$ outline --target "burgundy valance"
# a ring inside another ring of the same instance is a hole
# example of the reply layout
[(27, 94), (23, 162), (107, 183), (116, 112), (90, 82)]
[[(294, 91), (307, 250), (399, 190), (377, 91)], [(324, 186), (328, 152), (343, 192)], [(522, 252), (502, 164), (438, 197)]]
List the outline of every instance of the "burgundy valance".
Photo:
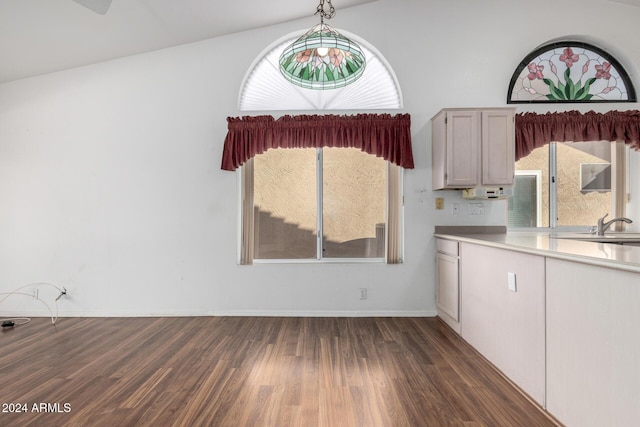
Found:
[(323, 115), (309, 115), (285, 116), (275, 119), (271, 116), (251, 116), (228, 118), (228, 132), (225, 139), (222, 162), (222, 170), (234, 170), (251, 158), (271, 148), (310, 148), (333, 147), (352, 147), (383, 158), (405, 168), (414, 168), (412, 152), (409, 114), (400, 114), (393, 116), (389, 114), (360, 114), (351, 116)]
[(552, 142), (613, 141), (623, 141), (636, 150), (640, 150), (640, 110), (630, 111), (612, 111), (605, 113), (597, 113), (593, 111), (582, 113), (575, 111), (540, 114), (532, 113), (521, 113), (516, 115), (515, 125), (516, 141), (516, 160), (524, 157), (536, 148)]

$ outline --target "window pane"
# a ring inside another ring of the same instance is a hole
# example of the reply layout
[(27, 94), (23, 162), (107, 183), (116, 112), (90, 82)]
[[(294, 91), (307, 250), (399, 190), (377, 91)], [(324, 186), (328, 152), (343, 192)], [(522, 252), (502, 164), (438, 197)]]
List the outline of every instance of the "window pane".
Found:
[(514, 196), (508, 199), (508, 227), (538, 227), (539, 198), (538, 189), (538, 180), (540, 175), (533, 173), (518, 173), (515, 177)]
[(323, 148), (323, 258), (375, 258), (384, 257), (386, 188), (386, 163), (383, 159), (352, 148)]
[(592, 226), (596, 225), (598, 219), (611, 211), (611, 191), (610, 170), (611, 154), (611, 142), (580, 142), (578, 143), (557, 143), (557, 174), (558, 226), (583, 225)]
[[(611, 143), (607, 141), (598, 142), (581, 142), (555, 143), (556, 151), (556, 163), (555, 167), (556, 185), (557, 226), (595, 226), (599, 218), (610, 212), (612, 207), (611, 174)], [(549, 227), (550, 203), (549, 196), (549, 151), (552, 145), (548, 145), (534, 150), (526, 157), (516, 162), (516, 174), (523, 175), (540, 174), (540, 227)], [(514, 199), (509, 201), (509, 226), (527, 226), (519, 220), (527, 216), (531, 208), (527, 205), (518, 204), (519, 194)], [(520, 178), (516, 178), (515, 194), (519, 192)]]
[[(519, 194), (519, 187), (521, 183), (518, 171), (529, 174), (537, 174), (540, 178), (540, 193), (537, 198), (540, 204), (540, 214), (536, 221), (540, 227), (549, 227), (549, 146), (544, 146), (534, 150), (527, 156), (516, 162), (516, 186), (514, 189), (514, 194)], [(511, 218), (530, 216), (531, 206), (524, 204), (520, 204), (515, 200), (509, 200), (509, 210), (508, 214), (510, 226), (519, 227), (527, 227), (527, 224), (518, 224), (519, 220)]]
[(255, 255), (256, 259), (316, 259), (317, 247), (316, 149), (308, 149), (272, 149), (254, 158)]

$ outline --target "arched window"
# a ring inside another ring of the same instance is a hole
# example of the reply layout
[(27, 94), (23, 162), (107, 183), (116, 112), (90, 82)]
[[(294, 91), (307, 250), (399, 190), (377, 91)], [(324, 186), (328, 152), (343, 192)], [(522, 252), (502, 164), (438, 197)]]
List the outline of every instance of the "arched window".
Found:
[(576, 41), (561, 41), (547, 44), (533, 51), (522, 60), (515, 71), (509, 85), (507, 103), (572, 103), (615, 102), (636, 102), (636, 94), (629, 76), (620, 63), (606, 51), (588, 43)]
[(240, 89), (239, 100), (239, 110), (244, 111), (307, 110), (352, 110), (397, 109), (403, 108), (402, 95), (395, 74), (386, 60), (377, 49), (365, 41), (343, 30), (338, 31), (359, 44), (366, 56), (366, 68), (363, 75), (355, 82), (338, 90), (320, 90), (306, 89), (293, 85), (282, 76), (279, 70), (279, 57), (285, 48), (299, 37), (300, 32), (291, 34), (273, 43), (258, 56), (247, 72)]
[[(347, 259), (351, 262), (385, 262), (391, 264), (402, 263), (402, 169), (414, 167), (411, 151), (409, 114), (359, 114), (354, 116), (318, 115), (283, 116), (277, 120), (270, 116), (230, 118), (222, 168), (232, 170), (241, 165), (242, 229), (238, 263), (269, 262), (335, 262)], [(305, 110), (350, 110), (399, 109), (403, 107), (401, 91), (395, 75), (386, 60), (373, 46), (351, 34), (340, 32), (359, 44), (366, 57), (366, 69), (360, 78), (347, 86), (329, 90), (306, 89), (290, 83), (279, 71), (279, 58), (285, 47), (298, 38), (299, 33), (282, 38), (263, 51), (247, 71), (239, 92), (239, 110), (244, 111)], [(235, 130), (239, 131), (241, 141), (234, 141)]]

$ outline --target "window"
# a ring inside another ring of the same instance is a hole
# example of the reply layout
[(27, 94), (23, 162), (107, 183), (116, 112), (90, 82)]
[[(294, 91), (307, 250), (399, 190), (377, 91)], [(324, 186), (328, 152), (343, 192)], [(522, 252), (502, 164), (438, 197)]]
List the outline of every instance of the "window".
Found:
[[(356, 234), (347, 239), (345, 229), (355, 227), (351, 217), (358, 217), (361, 222), (369, 224), (379, 220), (379, 216), (364, 220), (370, 212), (375, 212), (373, 198), (366, 192), (376, 187), (370, 179), (379, 177), (381, 173), (372, 173), (378, 166), (363, 165), (363, 158), (368, 162), (371, 158), (359, 157), (358, 151), (386, 161), (385, 192), (377, 191), (373, 195), (385, 193), (384, 258), (388, 264), (402, 263), (402, 176), (404, 168), (414, 168), (411, 141), (410, 114), (361, 114), (353, 116), (283, 116), (276, 120), (270, 116), (228, 118), (228, 132), (224, 143), (221, 168), (225, 170), (235, 170), (240, 166), (240, 209), (241, 213), (239, 263), (244, 265), (253, 264), (256, 246), (255, 237), (262, 238), (255, 229), (264, 226), (262, 222), (255, 222), (254, 217), (261, 214), (254, 203), (255, 181), (260, 189), (264, 181), (275, 183), (288, 182), (277, 191), (289, 192), (290, 203), (281, 203), (301, 221), (308, 221), (309, 213), (291, 208), (300, 202), (307, 211), (312, 204), (306, 198), (316, 191), (316, 239), (325, 239), (316, 246), (315, 259), (328, 259), (339, 256), (374, 258), (374, 237), (368, 234)], [(292, 156), (280, 161), (280, 172), (268, 163), (266, 167), (260, 165), (257, 178), (254, 165), (258, 157), (272, 150), (302, 150), (306, 148), (322, 149), (323, 156), (302, 154), (299, 161)], [(287, 215), (276, 215), (263, 205), (263, 211), (281, 220), (282, 230), (292, 230), (304, 222), (287, 222)], [(308, 181), (314, 172), (316, 177), (314, 187), (307, 186), (305, 191), (295, 193), (292, 189)], [(272, 239), (269, 250), (284, 252), (286, 244)], [(346, 197), (333, 191), (338, 189), (344, 192), (355, 189), (359, 193)], [(343, 209), (350, 203), (360, 199), (356, 209)], [(336, 200), (340, 201), (340, 210), (328, 210)], [(263, 204), (269, 199), (259, 195), (258, 203)], [(353, 249), (347, 256), (343, 249), (350, 245)], [(376, 233), (375, 244), (380, 246), (381, 240)], [(349, 171), (348, 179), (341, 175), (344, 171)], [(377, 233), (383, 229), (376, 223)], [(296, 169), (279, 177), (282, 172)], [(340, 228), (339, 234), (329, 234)], [(309, 250), (309, 245), (304, 244), (304, 251)], [(337, 241), (341, 250), (334, 248)], [(344, 215), (348, 221), (335, 215)], [(378, 248), (375, 258), (381, 256)], [(324, 194), (328, 200), (322, 204)], [(360, 245), (360, 252), (353, 252)], [(295, 240), (296, 244), (306, 239)], [(265, 233), (271, 233), (268, 226)], [(292, 224), (296, 227), (283, 227)]]
[(356, 35), (343, 30), (337, 29), (344, 35), (358, 43), (366, 56), (366, 69), (363, 75), (355, 82), (340, 90), (328, 91), (305, 89), (293, 85), (282, 76), (279, 69), (279, 58), (285, 48), (308, 30), (301, 30), (291, 34), (273, 43), (262, 52), (247, 71), (241, 87), (238, 99), (240, 111), (313, 110), (383, 110), (403, 108), (403, 100), (400, 86), (393, 70), (383, 55), (372, 45)]
[[(265, 116), (228, 118), (229, 129), (223, 151), (222, 170), (235, 170), (240, 167), (241, 218), (238, 260), (241, 265), (252, 264), (254, 259), (271, 260), (279, 259), (328, 260), (335, 259), (384, 260), (389, 264), (402, 263), (402, 176), (404, 168), (413, 168), (409, 114), (360, 114), (356, 116), (284, 116), (277, 119)], [(354, 35), (341, 30), (342, 34), (358, 42), (366, 55), (367, 67), (362, 77), (349, 86), (331, 92), (299, 88), (282, 77), (278, 68), (278, 59), (284, 48), (299, 36), (300, 32), (293, 33), (271, 44), (256, 58), (246, 73), (240, 89), (238, 100), (240, 111), (306, 110), (390, 110), (403, 108), (401, 88), (391, 66), (374, 46)], [(277, 171), (273, 169), (270, 162), (288, 164)], [(274, 203), (279, 197), (292, 203)], [(314, 185), (301, 186), (312, 181), (310, 177), (315, 177)], [(254, 190), (258, 192), (257, 201), (254, 205)], [(282, 155), (288, 160), (273, 160)], [(321, 148), (322, 156), (314, 151)], [(266, 187), (269, 182), (278, 185)]]
[(628, 148), (621, 142), (598, 141), (594, 142), (562, 143), (556, 142), (534, 149), (530, 154), (516, 162), (516, 172), (515, 197), (508, 201), (508, 223), (510, 227), (590, 227), (597, 224), (597, 220), (607, 214), (614, 216), (624, 216), (626, 194), (625, 185), (626, 155)]
[(383, 261), (385, 254), (385, 237), (387, 178), (387, 162), (383, 159), (354, 148), (326, 148), (272, 149), (256, 156), (253, 160), (254, 189), (253, 193), (254, 207), (254, 260), (267, 260), (280, 259), (293, 260), (366, 259)]
[(532, 52), (520, 62), (512, 77), (508, 91), (508, 103), (551, 103), (636, 102), (636, 97), (634, 88), (628, 75), (620, 63), (606, 51), (596, 46), (578, 41), (560, 41), (545, 45)]
[(542, 227), (542, 199), (543, 197), (541, 184), (542, 170), (516, 170), (515, 174), (514, 195), (509, 199), (508, 208), (508, 227)]

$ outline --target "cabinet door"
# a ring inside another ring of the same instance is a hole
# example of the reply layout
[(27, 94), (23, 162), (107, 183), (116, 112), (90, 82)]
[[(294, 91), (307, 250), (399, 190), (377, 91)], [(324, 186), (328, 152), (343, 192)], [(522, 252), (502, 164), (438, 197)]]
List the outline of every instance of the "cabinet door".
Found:
[(482, 112), (482, 185), (512, 185), (514, 181), (515, 145), (514, 120), (514, 112), (510, 110), (486, 110)]
[(459, 333), (459, 262), (458, 257), (441, 253), (436, 253), (437, 296), (436, 297), (438, 312), (439, 316), (451, 327)]
[(446, 186), (456, 188), (469, 188), (477, 185), (479, 176), (480, 130), (480, 115), (478, 111), (447, 111), (446, 130)]

